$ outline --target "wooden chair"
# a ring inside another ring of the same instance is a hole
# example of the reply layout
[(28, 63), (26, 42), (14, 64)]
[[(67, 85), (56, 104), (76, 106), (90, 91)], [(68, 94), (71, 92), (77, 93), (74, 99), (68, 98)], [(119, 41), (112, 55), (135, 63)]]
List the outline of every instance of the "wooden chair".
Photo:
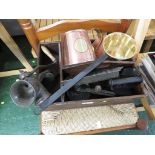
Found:
[[(117, 31), (122, 32), (126, 32), (129, 26), (131, 21), (123, 19), (124, 20), (62, 20), (58, 21), (53, 19), (54, 20), (39, 20), (41, 21), (36, 23), (36, 27), (35, 28), (30, 19), (21, 19), (19, 20), (18, 20), (26, 35), (32, 47), (38, 56), (37, 50), (38, 46), (38, 45), (41, 40), (50, 41), (59, 41), (60, 39), (58, 35), (67, 31), (70, 30), (82, 28), (89, 30), (89, 35), (90, 39), (94, 39), (97, 35), (92, 29), (94, 28), (98, 28), (102, 30), (104, 31), (102, 32), (115, 32)], [(51, 38), (52, 36), (52, 40)]]
[[(147, 32), (145, 37), (146, 43), (144, 47), (144, 50), (141, 52), (149, 52), (154, 39), (155, 39), (155, 21), (153, 18), (150, 23), (149, 28)], [(61, 21), (61, 19), (36, 19), (38, 20), (33, 20), (33, 22), (29, 21), (34, 24), (33, 25), (33, 26), (35, 30), (35, 33), (37, 33), (37, 31), (41, 31), (39, 30), (46, 26), (53, 24), (57, 22)], [(42, 42), (53, 42), (60, 41), (60, 39), (59, 35), (56, 35), (44, 40), (39, 40)], [(95, 39), (97, 36), (96, 31), (92, 30), (89, 30), (89, 38), (91, 39)], [(129, 23), (130, 25), (130, 21), (124, 20), (123, 22), (122, 20), (122, 25), (124, 25), (126, 27)], [(32, 50), (32, 54), (34, 55), (34, 50)], [(120, 20), (114, 20), (117, 22)], [(30, 37), (29, 35), (28, 39)], [(28, 20), (27, 23), (29, 22)], [(34, 48), (35, 50), (35, 47)]]

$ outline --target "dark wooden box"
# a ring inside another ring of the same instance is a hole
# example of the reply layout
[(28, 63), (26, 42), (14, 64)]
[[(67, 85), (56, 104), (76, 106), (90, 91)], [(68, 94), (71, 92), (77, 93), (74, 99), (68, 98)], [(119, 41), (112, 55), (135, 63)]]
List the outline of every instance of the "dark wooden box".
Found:
[[(128, 96), (124, 96), (105, 98), (96, 99), (86, 100), (73, 101), (69, 101), (65, 100), (65, 96), (63, 96), (59, 99), (52, 105), (46, 110), (58, 110), (76, 108), (89, 107), (106, 105), (113, 104), (126, 103), (130, 103), (134, 101), (134, 99), (139, 99), (145, 97), (146, 97), (146, 95), (144, 89), (143, 83), (142, 83), (136, 88), (138, 92), (139, 93)], [(59, 61), (59, 68), (60, 74), (58, 78), (57, 80), (56, 78), (57, 84), (55, 82), (50, 84), (46, 84), (50, 87), (49, 90), (51, 93), (51, 94), (59, 88), (63, 83), (63, 72), (67, 72), (71, 73), (71, 72), (76, 75), (79, 72), (88, 65), (88, 63), (84, 64), (82, 64), (79, 66), (75, 65), (69, 66), (63, 66), (61, 60), (61, 47), (59, 42), (54, 42), (56, 43), (42, 43), (40, 44), (39, 49), (39, 57), (38, 64), (41, 65), (45, 65), (50, 63), (52, 61), (41, 51), (41, 47), (40, 46), (43, 45), (47, 47), (50, 51)], [(105, 67), (109, 65), (112, 66), (121, 66), (119, 65), (128, 66), (133, 66), (134, 68), (135, 63), (133, 60), (125, 61), (118, 61), (111, 59), (109, 59), (99, 66), (100, 67)], [(51, 87), (51, 91), (50, 89)]]

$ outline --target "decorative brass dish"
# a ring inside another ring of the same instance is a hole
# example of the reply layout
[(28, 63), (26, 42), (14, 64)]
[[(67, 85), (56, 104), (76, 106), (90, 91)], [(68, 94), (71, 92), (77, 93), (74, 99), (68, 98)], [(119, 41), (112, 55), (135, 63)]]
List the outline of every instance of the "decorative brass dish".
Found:
[(135, 40), (130, 36), (124, 33), (117, 32), (113, 32), (115, 33), (112, 33), (106, 36), (103, 41), (103, 47), (106, 54), (113, 58), (120, 60), (124, 60), (132, 58), (137, 52), (137, 44)]

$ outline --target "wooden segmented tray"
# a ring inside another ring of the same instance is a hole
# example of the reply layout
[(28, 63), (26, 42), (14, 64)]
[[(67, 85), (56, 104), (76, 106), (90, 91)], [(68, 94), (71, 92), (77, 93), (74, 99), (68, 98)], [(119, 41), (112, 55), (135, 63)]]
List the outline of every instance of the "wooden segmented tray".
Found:
[(47, 135), (68, 134), (89, 134), (93, 133), (109, 131), (121, 129), (131, 128), (136, 127), (136, 124), (139, 118), (134, 104), (132, 103), (126, 103), (128, 104), (108, 105), (104, 106), (92, 107), (73, 109), (62, 110), (52, 111), (43, 111), (41, 115), (41, 129), (43, 134)]

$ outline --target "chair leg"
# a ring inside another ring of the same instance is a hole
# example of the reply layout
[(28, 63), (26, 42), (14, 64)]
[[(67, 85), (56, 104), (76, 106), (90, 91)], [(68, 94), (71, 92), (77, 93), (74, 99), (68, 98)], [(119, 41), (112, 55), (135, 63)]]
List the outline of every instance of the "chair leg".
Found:
[(22, 28), (26, 36), (29, 41), (29, 42), (36, 53), (38, 55), (37, 51), (38, 53), (38, 46), (39, 42), (38, 38), (36, 34), (36, 31), (31, 21), (32, 20), (26, 19), (18, 19), (18, 21)]
[[(6, 71), (0, 72), (0, 78), (3, 77), (11, 76), (15, 75), (19, 75), (20, 74), (19, 70), (13, 70), (9, 71)], [(26, 71), (26, 69), (22, 69), (22, 70)]]
[(11, 51), (23, 65), (26, 69), (28, 71), (32, 71), (33, 68), (31, 66), (27, 60), (22, 53), (22, 52), (19, 48), (15, 42), (9, 34), (4, 27), (0, 21), (0, 37), (1, 39)]
[(148, 115), (151, 120), (155, 120), (155, 115), (151, 107), (148, 102), (148, 99), (145, 97), (141, 99), (141, 101), (145, 109), (148, 114)]

